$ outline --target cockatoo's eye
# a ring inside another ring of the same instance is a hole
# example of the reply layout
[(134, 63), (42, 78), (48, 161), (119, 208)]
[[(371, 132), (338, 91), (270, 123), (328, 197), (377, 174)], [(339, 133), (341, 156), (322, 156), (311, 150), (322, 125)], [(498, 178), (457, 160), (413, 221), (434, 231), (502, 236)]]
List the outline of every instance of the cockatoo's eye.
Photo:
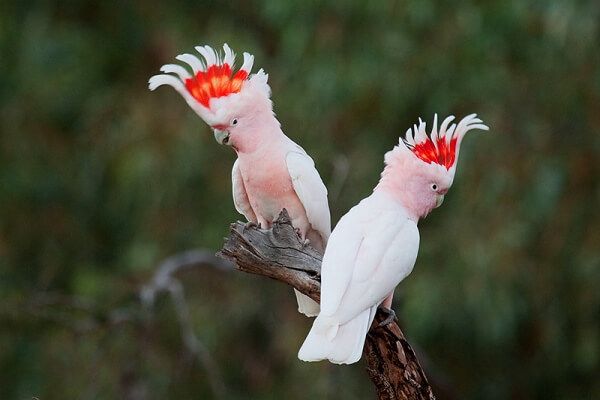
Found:
[(435, 191), (438, 189), (438, 185), (434, 183), (431, 184), (431, 188), (434, 192)]
[(238, 124), (238, 120), (239, 119), (235, 118), (231, 121), (231, 126), (236, 126)]

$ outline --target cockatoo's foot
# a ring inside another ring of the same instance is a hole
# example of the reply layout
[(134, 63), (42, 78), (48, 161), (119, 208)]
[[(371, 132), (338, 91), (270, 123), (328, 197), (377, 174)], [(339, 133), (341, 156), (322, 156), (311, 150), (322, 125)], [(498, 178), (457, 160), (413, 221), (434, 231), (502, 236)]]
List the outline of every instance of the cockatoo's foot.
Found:
[(308, 238), (303, 238), (303, 236), (301, 231), (299, 228), (295, 228), (295, 231), (298, 236), (298, 237), (302, 243), (302, 246), (305, 247), (310, 244), (310, 242)]
[(243, 233), (245, 233), (247, 229), (256, 228), (261, 229), (261, 225), (262, 224), (251, 221), (249, 221), (244, 225), (243, 229)]
[(383, 313), (387, 315), (386, 319), (381, 322), (377, 327), (383, 327), (388, 325), (391, 323), (396, 320), (396, 314), (394, 310), (393, 309), (380, 306), (379, 308)]
[(308, 238), (303, 237), (302, 232), (300, 229), (301, 228), (294, 228), (294, 229), (296, 232), (296, 234), (302, 243), (302, 246), (307, 246), (310, 242), (308, 239)]

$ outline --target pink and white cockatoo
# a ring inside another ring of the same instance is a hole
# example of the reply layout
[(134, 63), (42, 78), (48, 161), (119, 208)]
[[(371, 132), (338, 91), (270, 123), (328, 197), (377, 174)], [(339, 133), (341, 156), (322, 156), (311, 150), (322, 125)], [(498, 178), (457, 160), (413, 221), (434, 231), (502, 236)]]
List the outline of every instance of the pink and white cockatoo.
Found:
[[(176, 59), (188, 64), (192, 72), (180, 65), (168, 64), (161, 68), (162, 74), (150, 77), (149, 88), (153, 90), (162, 85), (170, 85), (183, 97), (188, 104), (213, 130), (218, 143), (231, 146), (238, 155), (232, 170), (233, 201), (236, 209), (250, 222), (269, 229), (284, 207), (288, 212), (292, 223), (303, 239), (307, 239), (317, 250), (324, 251), (331, 230), (330, 215), (326, 189), (312, 159), (303, 149), (284, 134), (275, 116), (270, 98), (271, 91), (267, 82), (268, 76), (262, 69), (250, 76), (254, 56), (243, 52), (243, 64), (235, 73), (235, 55), (228, 45), (224, 44), (222, 53), (208, 46), (199, 46), (195, 48), (202, 57), (190, 54), (178, 55)], [(316, 316), (320, 310), (318, 304), (296, 290), (299, 311), (309, 316)]]
[(331, 234), (323, 259), (321, 273), (321, 310), (297, 356), (304, 361), (328, 360), (338, 364), (350, 364), (358, 361), (362, 355), (365, 338), (379, 306), (390, 308), (394, 289), (412, 270), (416, 259), (419, 245), (418, 221), (440, 205), (453, 182), (460, 145), (465, 133), (472, 129), (489, 130), (473, 113), (449, 127), (454, 117), (447, 117), (437, 131), (437, 114), (434, 119), (432, 132), (428, 136), (423, 120), (406, 132), (406, 137), (392, 150), (385, 154), (385, 167), (378, 184), (371, 195), (362, 201), (343, 216)]

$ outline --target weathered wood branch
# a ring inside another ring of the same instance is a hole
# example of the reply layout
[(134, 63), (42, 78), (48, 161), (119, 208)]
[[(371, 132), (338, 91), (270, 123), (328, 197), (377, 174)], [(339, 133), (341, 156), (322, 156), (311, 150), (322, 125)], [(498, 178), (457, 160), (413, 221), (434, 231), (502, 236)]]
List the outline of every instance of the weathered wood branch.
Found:
[[(266, 230), (250, 227), (239, 221), (231, 225), (230, 235), (226, 239), (224, 246), (216, 255), (233, 262), (236, 268), (241, 271), (264, 276), (284, 282), (317, 301), (320, 301), (320, 271), (322, 255), (309, 245), (304, 245), (299, 239), (286, 211), (284, 209), (271, 229)], [(363, 354), (367, 364), (367, 371), (376, 389), (378, 399), (393, 400), (436, 399), (413, 350), (395, 321), (385, 326), (378, 326), (388, 316), (379, 310), (367, 337)]]

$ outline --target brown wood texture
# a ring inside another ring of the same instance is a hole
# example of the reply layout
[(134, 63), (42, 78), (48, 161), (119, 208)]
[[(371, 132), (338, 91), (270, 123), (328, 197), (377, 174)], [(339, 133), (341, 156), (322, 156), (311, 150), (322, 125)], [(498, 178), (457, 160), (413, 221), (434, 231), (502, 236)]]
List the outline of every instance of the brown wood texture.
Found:
[[(223, 248), (216, 254), (220, 257), (232, 261), (237, 269), (241, 271), (264, 276), (286, 283), (315, 300), (320, 301), (320, 270), (322, 255), (310, 246), (302, 243), (292, 225), (285, 209), (270, 229), (260, 229), (255, 226), (249, 226), (239, 221), (231, 225), (230, 235), (226, 238)], [(368, 333), (363, 354), (367, 364), (367, 371), (374, 385), (379, 399), (391, 400), (402, 399), (435, 399), (425, 374), (419, 363), (413, 350), (395, 320), (384, 326), (379, 325), (388, 316), (379, 309), (369, 333)]]

